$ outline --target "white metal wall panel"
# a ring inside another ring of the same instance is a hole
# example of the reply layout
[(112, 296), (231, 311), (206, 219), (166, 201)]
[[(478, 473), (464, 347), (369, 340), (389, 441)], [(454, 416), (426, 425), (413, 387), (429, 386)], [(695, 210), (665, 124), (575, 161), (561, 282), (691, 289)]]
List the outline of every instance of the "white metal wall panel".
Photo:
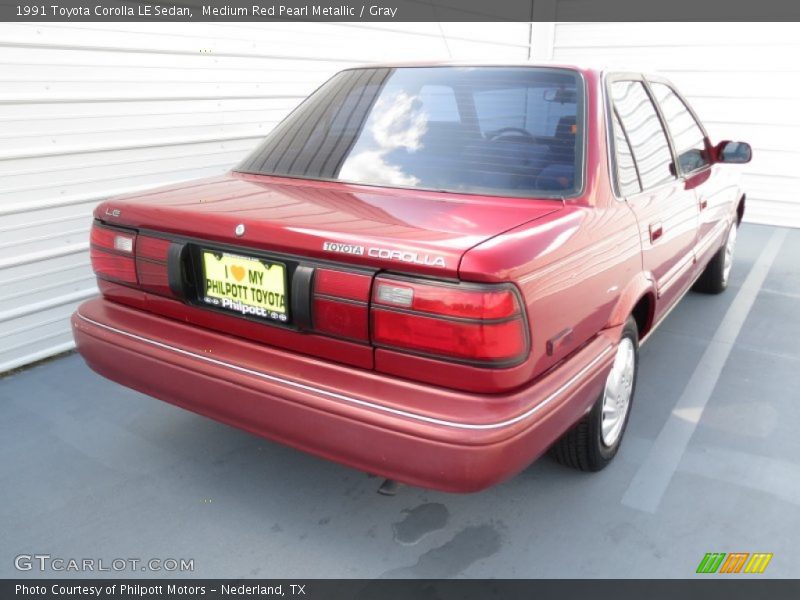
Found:
[(333, 73), (345, 67), (373, 61), (471, 59), (524, 60), (528, 57), (529, 25), (525, 23), (426, 23), (136, 24), (132, 23), (18, 24), (0, 24), (0, 372), (73, 347), (67, 318), (79, 302), (97, 292), (87, 258), (89, 217), (95, 204), (103, 198), (167, 183), (221, 173), (231, 167), (295, 105)]
[(743, 183), (748, 197), (746, 219), (751, 222), (800, 227), (800, 144), (800, 67), (796, 58), (800, 55), (800, 23), (556, 23), (552, 59), (659, 71), (674, 82), (687, 97), (706, 126), (713, 140), (738, 139), (750, 142), (754, 149), (754, 160), (744, 168)]

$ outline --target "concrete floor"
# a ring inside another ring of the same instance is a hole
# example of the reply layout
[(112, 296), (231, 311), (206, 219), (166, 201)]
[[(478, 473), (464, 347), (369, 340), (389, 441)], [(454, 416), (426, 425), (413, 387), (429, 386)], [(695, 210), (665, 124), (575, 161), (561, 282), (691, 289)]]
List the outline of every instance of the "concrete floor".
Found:
[(774, 552), (764, 576), (799, 577), (800, 568), (800, 231), (746, 225), (742, 228), (730, 290), (718, 297), (689, 293), (642, 349), (636, 404), (619, 457), (601, 474), (576, 473), (544, 458), (510, 482), (476, 495), (460, 496), (407, 488), (391, 499), (375, 494), (379, 481), (361, 473), (276, 445), (115, 385), (93, 374), (76, 354), (0, 379), (0, 477), (3, 500), (0, 504), (0, 577), (26, 576), (14, 570), (13, 558), (20, 553), (44, 553), (66, 558), (193, 558), (195, 577), (560, 577), (691, 577), (705, 552)]

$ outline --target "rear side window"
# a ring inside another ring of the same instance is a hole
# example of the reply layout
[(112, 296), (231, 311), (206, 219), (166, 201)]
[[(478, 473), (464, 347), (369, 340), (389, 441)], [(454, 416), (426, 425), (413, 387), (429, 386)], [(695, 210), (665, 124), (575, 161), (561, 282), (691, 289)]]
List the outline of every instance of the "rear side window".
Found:
[(556, 197), (574, 195), (583, 187), (583, 81), (577, 72), (568, 69), (529, 67), (416, 67), (412, 68), (374, 68), (347, 70), (335, 76), (285, 119), (237, 169), (243, 172), (374, 185), (517, 197)]
[(666, 121), (678, 155), (678, 160), (682, 173), (689, 173), (710, 164), (705, 143), (705, 136), (702, 130), (680, 97), (668, 86), (661, 83), (654, 82), (650, 85)]
[(623, 129), (615, 112), (613, 113), (613, 129), (614, 141), (615, 161), (619, 194), (623, 196), (635, 194), (641, 192), (641, 187), (637, 170), (629, 143)]
[(618, 115), (620, 123), (629, 142), (638, 172), (642, 188), (645, 190), (675, 178), (671, 170), (672, 156), (667, 137), (655, 108), (641, 81), (618, 81), (611, 84), (611, 94), (615, 110)]

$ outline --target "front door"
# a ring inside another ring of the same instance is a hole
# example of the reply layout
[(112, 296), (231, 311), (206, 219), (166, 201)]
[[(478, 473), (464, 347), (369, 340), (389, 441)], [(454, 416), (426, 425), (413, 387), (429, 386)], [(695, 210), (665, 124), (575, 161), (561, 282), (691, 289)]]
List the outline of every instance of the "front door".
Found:
[(694, 191), (699, 213), (698, 240), (696, 250), (699, 268), (706, 264), (725, 238), (729, 222), (729, 217), (733, 212), (731, 204), (737, 200), (737, 180), (719, 172), (719, 165), (711, 165), (711, 146), (705, 131), (686, 101), (666, 82), (648, 78), (648, 83), (670, 133), (677, 160), (679, 173), (683, 181), (685, 189)]
[(692, 281), (696, 257), (694, 251), (698, 239), (699, 209), (695, 191), (686, 187), (675, 166), (673, 152), (661, 118), (643, 81), (628, 78), (611, 80), (609, 89), (612, 102), (612, 116), (618, 173), (622, 154), (628, 153), (631, 167), (626, 182), (619, 178), (620, 190), (637, 218), (642, 246), (644, 271), (652, 277), (659, 299), (657, 303), (656, 319), (676, 301)]

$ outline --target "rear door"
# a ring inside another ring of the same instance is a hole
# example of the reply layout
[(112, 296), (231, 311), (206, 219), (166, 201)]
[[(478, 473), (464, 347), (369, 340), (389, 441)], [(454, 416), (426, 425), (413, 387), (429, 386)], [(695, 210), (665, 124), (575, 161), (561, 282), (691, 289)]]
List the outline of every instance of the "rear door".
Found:
[(611, 104), (611, 116), (615, 162), (617, 166), (617, 193), (626, 199), (637, 218), (642, 246), (644, 270), (652, 274), (660, 301), (656, 312), (664, 310), (676, 300), (691, 281), (695, 257), (694, 251), (698, 235), (698, 206), (694, 191), (686, 189), (675, 166), (675, 155), (668, 135), (645, 81), (637, 75), (625, 75), (608, 78), (608, 94)]

